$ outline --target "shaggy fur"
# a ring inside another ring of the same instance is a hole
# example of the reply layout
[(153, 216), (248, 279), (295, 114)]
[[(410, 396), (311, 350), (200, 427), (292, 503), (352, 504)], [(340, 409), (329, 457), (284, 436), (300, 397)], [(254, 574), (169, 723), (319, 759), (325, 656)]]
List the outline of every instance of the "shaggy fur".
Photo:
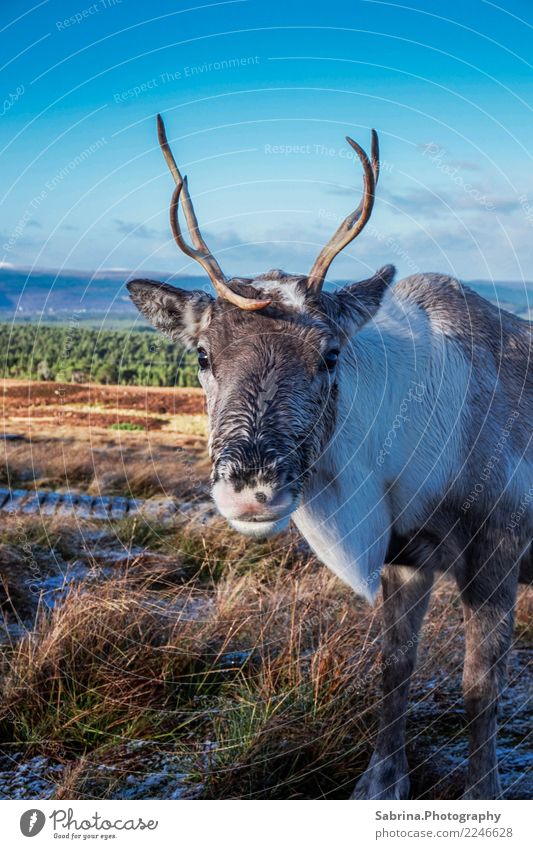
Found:
[[(210, 366), (199, 374), (207, 397), (214, 484), (223, 479), (237, 490), (248, 487), (290, 488), (295, 503), (294, 522), (321, 560), (359, 593), (372, 601), (381, 582), (384, 594), (384, 700), (376, 751), (354, 794), (356, 798), (390, 799), (407, 797), (409, 785), (404, 739), (409, 681), (416, 658), (416, 643), (436, 569), (454, 574), (464, 604), (466, 643), (464, 686), (470, 738), (470, 759), (465, 799), (492, 799), (501, 795), (496, 758), (496, 710), (504, 681), (505, 659), (510, 644), (517, 580), (531, 570), (533, 529), (533, 453), (531, 445), (533, 385), (531, 325), (488, 303), (454, 279), (435, 274), (414, 275), (389, 288), (395, 270), (389, 265), (368, 280), (333, 293), (311, 294), (305, 277), (273, 271), (252, 280), (234, 279), (229, 285), (241, 294), (272, 299), (269, 308), (246, 313), (226, 302), (149, 281), (130, 282), (131, 298), (151, 322), (174, 340), (205, 349)], [(341, 351), (336, 370), (325, 368), (328, 352)]]

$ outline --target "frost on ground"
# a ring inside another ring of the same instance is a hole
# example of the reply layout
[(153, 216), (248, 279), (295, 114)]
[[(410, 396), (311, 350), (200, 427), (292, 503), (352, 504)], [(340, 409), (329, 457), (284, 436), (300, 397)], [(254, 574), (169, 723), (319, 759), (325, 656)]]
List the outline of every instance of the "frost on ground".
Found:
[(149, 799), (196, 799), (202, 791), (202, 785), (190, 771), (191, 765), (186, 759), (171, 751), (166, 751), (146, 740), (132, 740), (127, 743), (114, 747), (106, 754), (104, 762), (93, 761), (90, 757), (83, 758), (66, 770), (62, 785), (57, 790), (57, 798), (85, 797), (90, 798), (108, 798), (124, 800)]
[(64, 771), (64, 767), (46, 757), (38, 756), (25, 760), (22, 752), (16, 752), (8, 755), (0, 753), (0, 798), (7, 800), (32, 800), (53, 798)]
[(32, 800), (70, 797), (70, 789), (75, 783), (77, 798), (81, 792), (86, 798), (109, 798), (125, 800), (144, 799), (196, 799), (202, 791), (202, 784), (195, 780), (187, 768), (186, 762), (173, 753), (159, 750), (146, 741), (133, 741), (114, 751), (111, 756), (117, 762), (93, 763), (86, 759), (72, 764), (62, 764), (45, 757), (37, 756), (25, 760), (23, 752), (16, 752), (9, 755), (0, 753), (0, 800)]
[[(463, 785), (467, 769), (468, 743), (460, 677), (443, 676), (428, 683), (427, 692), (419, 697), (413, 694), (408, 723), (409, 731), (408, 738), (411, 751), (412, 788), (417, 798), (453, 798), (457, 788)], [(499, 715), (498, 750), (499, 768), (504, 797), (510, 799), (533, 799), (533, 733), (531, 729), (531, 714), (533, 706), (531, 679), (533, 668), (533, 649), (518, 645), (512, 651), (509, 661), (508, 684), (500, 704)]]

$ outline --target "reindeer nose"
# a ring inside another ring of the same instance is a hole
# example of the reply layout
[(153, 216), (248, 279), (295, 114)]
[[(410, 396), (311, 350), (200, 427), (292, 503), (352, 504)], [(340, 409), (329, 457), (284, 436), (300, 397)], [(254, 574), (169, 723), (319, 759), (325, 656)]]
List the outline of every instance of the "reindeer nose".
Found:
[(212, 494), (216, 504), (223, 516), (230, 520), (246, 520), (255, 521), (270, 520), (289, 515), (295, 507), (295, 494), (285, 486), (276, 487), (264, 486), (259, 490), (256, 485), (237, 489), (231, 481), (219, 479), (213, 487)]

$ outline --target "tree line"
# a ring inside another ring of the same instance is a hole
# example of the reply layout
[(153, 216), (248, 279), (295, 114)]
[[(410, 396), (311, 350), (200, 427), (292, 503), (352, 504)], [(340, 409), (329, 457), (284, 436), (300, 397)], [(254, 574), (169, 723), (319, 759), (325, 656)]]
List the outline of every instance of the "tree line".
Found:
[(198, 386), (196, 355), (181, 349), (149, 329), (141, 331), (117, 331), (80, 328), (74, 320), (70, 325), (59, 327), (30, 324), (0, 324), (1, 371), (4, 378), (23, 378), (64, 382), (94, 382), (104, 384), (147, 385), (154, 386)]

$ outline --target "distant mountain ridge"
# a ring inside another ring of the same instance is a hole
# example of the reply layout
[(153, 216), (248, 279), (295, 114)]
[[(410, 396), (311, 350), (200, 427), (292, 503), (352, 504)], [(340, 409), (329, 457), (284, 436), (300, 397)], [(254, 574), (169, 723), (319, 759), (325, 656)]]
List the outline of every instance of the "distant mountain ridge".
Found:
[(173, 280), (174, 284), (186, 289), (201, 288), (207, 284), (204, 278), (191, 276), (175, 276), (154, 272), (135, 273), (125, 269), (106, 269), (96, 272), (77, 270), (30, 269), (3, 265), (0, 269), (0, 311), (27, 315), (69, 313), (129, 313), (133, 316), (136, 312), (124, 284), (134, 276), (165, 280)]
[[(66, 318), (70, 315), (107, 313), (116, 316), (131, 317), (138, 315), (128, 296), (125, 283), (135, 275), (170, 282), (179, 287), (190, 290), (207, 288), (208, 284), (205, 278), (200, 276), (177, 275), (146, 271), (138, 272), (125, 269), (106, 269), (96, 272), (72, 270), (33, 269), (0, 264), (0, 312), (5, 319), (16, 314), (20, 318), (55, 316)], [(526, 282), (474, 280), (465, 282), (489, 300), (525, 318), (533, 319), (533, 281)]]

